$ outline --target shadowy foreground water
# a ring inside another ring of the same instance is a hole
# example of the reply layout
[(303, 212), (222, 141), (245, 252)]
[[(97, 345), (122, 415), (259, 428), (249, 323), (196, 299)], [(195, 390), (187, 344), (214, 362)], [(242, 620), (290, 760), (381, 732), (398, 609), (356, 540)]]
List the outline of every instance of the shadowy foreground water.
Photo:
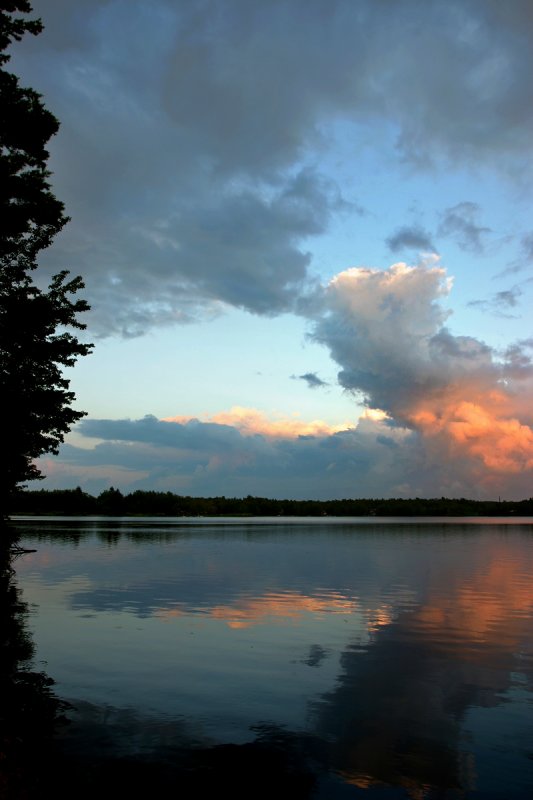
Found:
[(161, 730), (158, 730), (157, 743), (152, 749), (124, 754), (123, 741), (138, 736), (146, 737), (146, 723), (136, 730), (136, 721), (131, 715), (102, 713), (100, 707), (81, 702), (75, 708), (55, 695), (53, 679), (43, 671), (33, 669), (34, 646), (27, 626), (28, 608), (16, 583), (16, 563), (26, 555), (13, 530), (5, 527), (0, 544), (0, 796), (3, 800), (35, 800), (47, 797), (52, 798), (136, 797), (178, 797), (213, 796), (223, 790), (232, 798), (270, 798), (281, 793), (294, 798), (308, 798), (315, 784), (314, 742), (301, 740), (282, 730), (268, 729), (258, 730), (256, 740), (245, 744), (207, 747), (192, 743), (173, 726), (171, 742), (161, 745)]

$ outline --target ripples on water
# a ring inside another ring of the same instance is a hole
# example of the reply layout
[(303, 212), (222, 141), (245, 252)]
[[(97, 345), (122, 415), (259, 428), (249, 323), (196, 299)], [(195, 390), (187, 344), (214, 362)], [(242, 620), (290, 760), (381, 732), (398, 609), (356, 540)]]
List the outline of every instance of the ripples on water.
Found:
[(301, 743), (313, 742), (313, 769), (318, 775), (315, 797), (352, 797), (368, 791), (382, 797), (529, 797), (533, 795), (532, 667), (533, 663), (533, 528), (530, 521), (374, 520), (70, 520), (19, 520), (25, 545), (37, 548), (17, 565), (19, 583), (33, 609), (31, 621), (39, 661), (44, 661), (60, 695), (73, 703), (71, 736), (87, 744), (88, 731), (97, 732), (117, 754), (151, 752), (171, 744), (245, 743), (255, 739), (260, 731), (280, 731)]

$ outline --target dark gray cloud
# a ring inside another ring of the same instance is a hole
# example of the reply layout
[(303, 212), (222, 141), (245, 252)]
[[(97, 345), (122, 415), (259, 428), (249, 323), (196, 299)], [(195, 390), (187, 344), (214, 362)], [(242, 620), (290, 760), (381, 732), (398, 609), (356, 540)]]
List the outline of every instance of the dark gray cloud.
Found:
[(469, 201), (465, 201), (447, 209), (442, 214), (442, 218), (439, 228), (439, 235), (453, 238), (462, 249), (472, 252), (482, 253), (484, 249), (486, 236), (491, 232), (490, 228), (481, 226), (477, 222), (480, 210), (478, 205)]
[(513, 308), (517, 306), (520, 297), (522, 293), (521, 289), (518, 287), (514, 287), (508, 290), (503, 290), (495, 294), (494, 299), (497, 304), (502, 307)]
[(312, 389), (320, 387), (328, 386), (329, 384), (318, 377), (318, 375), (314, 372), (310, 372), (297, 376), (291, 376), (295, 379), (304, 381), (307, 383), (308, 387)]
[(533, 363), (532, 359), (533, 349), (533, 338), (518, 341), (506, 348), (504, 355), (507, 371), (517, 378), (529, 377), (533, 377)]
[[(81, 487), (96, 494), (111, 484), (125, 491), (149, 489), (199, 496), (217, 495), (236, 496), (256, 495), (283, 498), (305, 498), (326, 499), (347, 497), (420, 496), (461, 496), (484, 497), (493, 495), (493, 485), (486, 485), (468, 457), (444, 459), (440, 448), (432, 448), (421, 433), (384, 418), (363, 417), (356, 428), (329, 435), (291, 437), (287, 438), (245, 434), (231, 426), (192, 420), (186, 423), (168, 422), (148, 416), (138, 420), (84, 420), (78, 431), (97, 444), (92, 448), (63, 445), (57, 459), (41, 464), (48, 476), (42, 485), (47, 488)], [(512, 474), (507, 482), (500, 479), (499, 487), (510, 497), (526, 496), (531, 476), (529, 471), (521, 475)], [(521, 371), (526, 376), (525, 348), (507, 354), (516, 378)], [(476, 348), (466, 342), (460, 347), (466, 368), (483, 359), (483, 354), (463, 353)]]
[[(507, 263), (506, 267), (498, 273), (495, 277), (500, 278), (526, 271), (530, 271), (531, 265), (533, 261), (533, 233), (528, 233), (523, 235), (519, 239), (519, 244), (518, 253), (516, 257)], [(522, 285), (533, 281), (531, 277), (521, 281)], [(509, 236), (507, 241), (513, 241), (514, 237)]]
[(519, 286), (514, 286), (509, 289), (496, 292), (489, 300), (476, 300), (468, 302), (468, 306), (476, 308), (482, 311), (492, 313), (499, 317), (512, 318), (518, 316), (509, 312), (518, 306), (523, 292)]
[[(115, 442), (124, 442), (146, 444), (185, 451), (193, 451), (197, 454), (212, 450), (214, 446), (221, 453), (241, 452), (250, 446), (255, 450), (260, 447), (268, 451), (269, 441), (261, 437), (255, 438), (244, 437), (234, 426), (217, 423), (204, 422), (194, 419), (184, 423), (171, 422), (158, 419), (150, 414), (141, 419), (103, 420), (91, 419), (83, 420), (78, 427), (79, 432), (86, 437)], [(135, 468), (141, 467), (139, 462)]]
[[(243, 496), (247, 494), (293, 498), (336, 498), (356, 496), (427, 494), (437, 484), (429, 482), (430, 466), (423, 467), (426, 458), (418, 435), (398, 428), (392, 428), (382, 421), (363, 419), (357, 428), (330, 435), (289, 438), (268, 438), (261, 435), (244, 435), (231, 426), (191, 421), (185, 424), (166, 422), (148, 416), (139, 420), (85, 420), (78, 429), (83, 435), (98, 440), (93, 450), (64, 444), (44, 484), (50, 488), (81, 485), (89, 491), (97, 492), (111, 484), (130, 491), (137, 488), (167, 490), (194, 495), (212, 495)], [(441, 475), (440, 490), (450, 481), (449, 476)], [(402, 448), (393, 446), (394, 440), (402, 441)]]
[(525, 235), (522, 239), (522, 248), (524, 256), (528, 261), (533, 261), (533, 233)]
[(421, 227), (416, 226), (405, 226), (400, 228), (393, 234), (386, 239), (386, 243), (390, 250), (394, 252), (405, 250), (411, 250), (431, 252), (436, 252), (436, 249), (432, 242), (430, 234)]
[[(266, 315), (291, 309), (312, 271), (308, 240), (326, 230), (333, 216), (348, 208), (338, 188), (320, 173), (320, 153), (328, 146), (327, 125), (355, 122), (354, 130), (380, 121), (398, 132), (397, 156), (421, 167), (439, 158), (510, 170), (530, 160), (533, 107), (530, 77), (533, 67), (530, 6), (520, 0), (506, 4), (505, 14), (497, 3), (471, 0), (390, 2), (294, 0), (263, 4), (240, 0), (123, 2), (119, 0), (41, 0), (37, 9), (47, 26), (44, 34), (16, 45), (11, 63), (24, 82), (40, 90), (63, 126), (51, 149), (54, 187), (73, 220), (42, 259), (43, 276), (64, 267), (85, 275), (93, 331), (137, 335), (154, 326), (216, 314), (228, 304)], [(461, 203), (443, 221), (444, 229), (467, 247), (480, 249), (485, 231)]]

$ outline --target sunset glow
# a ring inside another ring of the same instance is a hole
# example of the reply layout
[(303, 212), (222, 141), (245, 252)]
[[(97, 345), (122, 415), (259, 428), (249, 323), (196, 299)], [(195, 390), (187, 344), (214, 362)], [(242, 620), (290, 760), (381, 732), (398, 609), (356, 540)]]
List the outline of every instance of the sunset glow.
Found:
[(465, 401), (457, 403), (451, 403), (448, 407), (440, 408), (438, 414), (431, 410), (421, 408), (410, 416), (410, 420), (414, 426), (430, 439), (440, 440), (449, 453), (449, 457), (471, 457), (482, 462), (488, 470), (505, 473), (514, 473), (533, 470), (533, 430), (515, 418), (501, 418), (488, 403), (485, 407), (478, 403)]
[[(335, 425), (330, 425), (321, 420), (304, 421), (296, 414), (290, 416), (274, 415), (270, 417), (263, 412), (256, 409), (234, 406), (228, 411), (224, 411), (202, 417), (202, 422), (210, 422), (233, 427), (246, 436), (252, 436), (257, 434), (267, 437), (283, 439), (294, 439), (300, 436), (326, 436), (355, 427), (352, 423), (346, 422)], [(164, 421), (170, 422), (187, 423), (196, 418), (187, 416), (166, 417)]]

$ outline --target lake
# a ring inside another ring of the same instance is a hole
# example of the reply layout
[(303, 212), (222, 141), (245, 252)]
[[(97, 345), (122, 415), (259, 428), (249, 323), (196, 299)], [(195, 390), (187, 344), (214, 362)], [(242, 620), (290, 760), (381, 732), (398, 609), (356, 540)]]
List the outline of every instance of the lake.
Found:
[(71, 703), (71, 724), (63, 735), (68, 746), (142, 759), (181, 749), (275, 741), (304, 758), (313, 780), (310, 798), (531, 798), (533, 789), (533, 522), (528, 519), (285, 518), (199, 519), (20, 518), (14, 521), (25, 547), (37, 550), (16, 560), (17, 581), (31, 610), (28, 622), (36, 647), (35, 664), (55, 679), (57, 694)]

